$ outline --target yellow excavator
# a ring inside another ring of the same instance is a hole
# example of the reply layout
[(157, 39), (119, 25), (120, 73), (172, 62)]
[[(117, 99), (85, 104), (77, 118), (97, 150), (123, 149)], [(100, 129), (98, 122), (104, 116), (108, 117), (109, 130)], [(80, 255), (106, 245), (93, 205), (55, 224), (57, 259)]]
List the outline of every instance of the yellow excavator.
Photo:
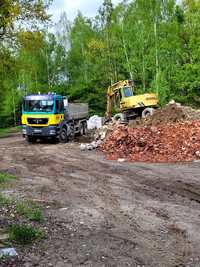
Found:
[(106, 116), (109, 120), (112, 116), (113, 106), (118, 113), (114, 117), (114, 121), (122, 121), (126, 122), (137, 117), (147, 118), (145, 117), (152, 115), (154, 111), (158, 106), (158, 98), (157, 94), (151, 93), (147, 93), (139, 95), (135, 95), (134, 90), (134, 84), (132, 80), (124, 80), (113, 84), (108, 87), (107, 94), (107, 107)]

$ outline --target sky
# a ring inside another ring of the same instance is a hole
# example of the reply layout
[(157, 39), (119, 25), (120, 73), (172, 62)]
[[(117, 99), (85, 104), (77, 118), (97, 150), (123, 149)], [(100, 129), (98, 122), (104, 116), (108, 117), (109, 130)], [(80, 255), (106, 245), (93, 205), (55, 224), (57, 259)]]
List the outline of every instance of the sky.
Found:
[[(49, 13), (52, 14), (52, 18), (53, 22), (58, 22), (59, 18), (61, 13), (65, 11), (67, 13), (68, 19), (72, 21), (77, 14), (77, 11), (80, 10), (84, 16), (90, 17), (94, 17), (97, 13), (99, 7), (102, 5), (103, 1), (104, 0), (54, 0), (53, 3), (50, 8)], [(117, 4), (121, 2), (121, 0), (112, 0), (113, 4)]]

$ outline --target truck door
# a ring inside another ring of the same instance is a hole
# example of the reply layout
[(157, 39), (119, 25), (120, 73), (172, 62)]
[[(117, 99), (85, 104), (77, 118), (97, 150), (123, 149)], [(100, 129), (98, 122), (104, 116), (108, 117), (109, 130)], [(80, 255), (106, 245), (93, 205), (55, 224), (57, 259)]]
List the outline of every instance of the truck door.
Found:
[(56, 103), (55, 108), (56, 119), (60, 121), (59, 122), (63, 120), (64, 118), (64, 106), (63, 99), (56, 99)]

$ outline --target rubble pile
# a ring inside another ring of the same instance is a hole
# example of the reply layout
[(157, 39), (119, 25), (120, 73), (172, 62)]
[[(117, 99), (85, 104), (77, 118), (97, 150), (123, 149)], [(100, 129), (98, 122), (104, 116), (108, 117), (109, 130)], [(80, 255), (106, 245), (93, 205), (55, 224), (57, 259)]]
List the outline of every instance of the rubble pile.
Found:
[(182, 106), (182, 105), (173, 101), (172, 100), (169, 104), (162, 108), (156, 110), (154, 114), (144, 119), (139, 118), (133, 121), (130, 121), (129, 125), (132, 127), (149, 126), (153, 126), (162, 124), (179, 122), (183, 121), (192, 120), (200, 120), (200, 110), (196, 110), (191, 108), (191, 107), (186, 106)]
[(184, 112), (186, 116), (186, 119), (189, 120), (200, 120), (200, 109), (194, 109), (188, 106), (181, 106), (181, 107)]
[(105, 125), (100, 128), (97, 129), (92, 135), (92, 137), (93, 141), (89, 143), (81, 143), (80, 146), (80, 150), (83, 151), (88, 150), (92, 150), (97, 148), (100, 147), (103, 142), (103, 141), (108, 133), (108, 132), (112, 131), (114, 123), (109, 125)]
[(186, 121), (182, 122), (173, 122), (150, 126), (142, 126), (133, 128), (129, 126), (115, 126), (106, 136), (105, 140), (101, 146), (101, 150), (105, 152), (107, 156), (107, 158), (112, 160), (125, 159), (129, 161), (146, 162), (178, 162), (191, 161), (200, 159), (200, 121)]

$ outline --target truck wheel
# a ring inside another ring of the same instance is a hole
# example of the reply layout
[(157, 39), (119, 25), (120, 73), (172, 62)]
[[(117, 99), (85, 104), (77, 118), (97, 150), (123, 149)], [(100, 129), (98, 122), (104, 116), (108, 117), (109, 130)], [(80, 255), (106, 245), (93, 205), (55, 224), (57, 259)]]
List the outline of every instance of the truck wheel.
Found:
[(123, 113), (120, 113), (116, 114), (113, 118), (114, 122), (124, 122), (125, 121), (125, 117)]
[(79, 135), (82, 136), (87, 134), (87, 123), (86, 122), (82, 122), (80, 126), (80, 128)]
[(83, 122), (83, 135), (87, 135), (88, 132), (87, 129), (88, 131), (87, 126), (87, 122)]
[(62, 128), (59, 135), (59, 141), (62, 143), (66, 143), (68, 140), (67, 130), (64, 128)]
[(74, 140), (75, 132), (74, 128), (74, 124), (71, 123), (69, 126), (69, 130), (70, 134), (68, 137), (69, 142), (70, 141), (73, 141)]
[(80, 123), (80, 128), (79, 135), (82, 136), (84, 135), (84, 123)]
[(152, 108), (147, 108), (143, 110), (142, 114), (142, 118), (146, 118), (153, 115), (155, 110)]
[(35, 143), (37, 139), (36, 137), (32, 136), (26, 136), (26, 139), (28, 143)]

